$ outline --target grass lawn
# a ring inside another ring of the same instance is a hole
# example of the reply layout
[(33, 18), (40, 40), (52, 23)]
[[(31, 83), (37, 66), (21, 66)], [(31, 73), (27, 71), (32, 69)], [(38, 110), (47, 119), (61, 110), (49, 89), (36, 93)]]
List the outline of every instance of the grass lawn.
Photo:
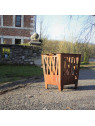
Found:
[(95, 69), (95, 62), (90, 62), (86, 64), (82, 62), (81, 63), (80, 68), (82, 69), (86, 69), (90, 68), (91, 69)]
[(15, 81), (20, 79), (32, 77), (34, 76), (38, 76), (43, 75), (43, 73), (42, 68), (34, 66), (26, 65), (28, 66), (24, 65), (25, 66), (21, 65), (0, 65), (0, 83), (9, 82)]
[[(9, 82), (10, 82), (26, 78), (29, 78), (30, 77), (43, 75), (43, 71), (41, 67), (26, 65), (0, 65), (0, 83)], [(85, 69), (90, 68), (91, 69), (95, 69), (95, 62), (93, 63), (89, 63), (87, 64), (81, 63), (80, 67), (82, 68), (80, 69)]]

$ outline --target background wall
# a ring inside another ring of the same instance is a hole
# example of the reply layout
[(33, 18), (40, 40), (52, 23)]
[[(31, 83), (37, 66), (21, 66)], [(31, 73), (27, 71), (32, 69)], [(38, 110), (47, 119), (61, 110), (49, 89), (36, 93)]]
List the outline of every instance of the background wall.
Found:
[(18, 45), (11, 45), (4, 44), (0, 45), (0, 64), (29, 64), (34, 65), (41, 66), (41, 47), (26, 46)]

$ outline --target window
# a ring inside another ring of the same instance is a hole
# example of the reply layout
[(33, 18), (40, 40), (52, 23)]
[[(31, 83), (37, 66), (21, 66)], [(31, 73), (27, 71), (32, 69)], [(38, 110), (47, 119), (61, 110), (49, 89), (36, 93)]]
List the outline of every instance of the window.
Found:
[(21, 44), (21, 39), (15, 39), (15, 43), (16, 45)]
[(21, 27), (21, 15), (16, 15), (15, 24), (16, 27)]

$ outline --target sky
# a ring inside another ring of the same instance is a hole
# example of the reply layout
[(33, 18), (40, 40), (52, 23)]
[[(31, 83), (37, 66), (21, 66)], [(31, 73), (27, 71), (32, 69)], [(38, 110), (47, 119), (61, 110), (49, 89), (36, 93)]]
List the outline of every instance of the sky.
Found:
[[(42, 26), (42, 28), (44, 35), (48, 37), (48, 39), (57, 40), (63, 40), (72, 41), (77, 40), (75, 39), (79, 36), (81, 29), (82, 31), (83, 26), (85, 26), (87, 22), (87, 20), (89, 16), (87, 15), (72, 15), (74, 16), (66, 15), (37, 15), (37, 23), (36, 30), (39, 35), (40, 31), (39, 33), (40, 29), (40, 21), (43, 21)], [(90, 42), (93, 43), (95, 39), (91, 39)], [(92, 23), (95, 19), (95, 18), (90, 20), (92, 20)]]

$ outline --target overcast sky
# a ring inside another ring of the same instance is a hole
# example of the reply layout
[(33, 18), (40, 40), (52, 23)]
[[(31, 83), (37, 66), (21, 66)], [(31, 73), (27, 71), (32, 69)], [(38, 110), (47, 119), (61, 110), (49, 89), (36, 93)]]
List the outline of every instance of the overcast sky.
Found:
[[(72, 16), (64, 15), (66, 16), (60, 15), (37, 15), (37, 27), (36, 29), (39, 34), (39, 24), (41, 23), (39, 23), (41, 19), (43, 22), (42, 29), (44, 29), (43, 32), (44, 30), (44, 34), (48, 36), (48, 39), (59, 40), (63, 40), (72, 41), (72, 39), (74, 40), (79, 35), (82, 28), (86, 23), (87, 19), (88, 19), (88, 15), (84, 16), (80, 16), (82, 15), (78, 16), (77, 15), (70, 17)], [(93, 39), (89, 42), (94, 42), (95, 39)], [(94, 21), (93, 18), (92, 21)]]

